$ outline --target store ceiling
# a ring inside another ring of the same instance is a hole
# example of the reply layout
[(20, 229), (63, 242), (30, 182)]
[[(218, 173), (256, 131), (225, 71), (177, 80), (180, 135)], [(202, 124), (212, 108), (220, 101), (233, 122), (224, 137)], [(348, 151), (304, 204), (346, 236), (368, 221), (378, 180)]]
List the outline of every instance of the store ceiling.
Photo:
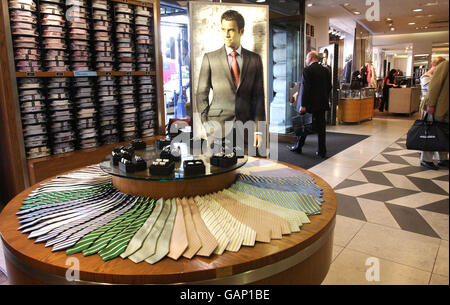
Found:
[[(449, 29), (449, 0), (380, 0), (380, 21), (367, 21), (365, 14), (369, 7), (365, 5), (366, 1), (362, 0), (308, 0), (306, 4), (312, 4), (312, 7), (307, 7), (306, 12), (312, 16), (321, 17), (343, 18), (350, 16), (361, 23), (366, 27), (374, 34), (405, 34), (423, 32), (445, 31)], [(392, 18), (395, 31), (390, 31), (390, 26), (385, 18)], [(413, 9), (423, 9), (419, 12), (414, 12)], [(356, 11), (361, 14), (355, 15)], [(408, 23), (416, 23), (410, 25)]]

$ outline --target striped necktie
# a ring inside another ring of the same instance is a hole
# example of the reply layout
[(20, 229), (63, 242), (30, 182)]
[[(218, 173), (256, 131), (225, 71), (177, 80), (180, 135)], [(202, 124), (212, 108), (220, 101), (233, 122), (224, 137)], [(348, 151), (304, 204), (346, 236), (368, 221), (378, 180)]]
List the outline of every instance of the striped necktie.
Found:
[(292, 232), (290, 229), (289, 224), (286, 220), (268, 211), (245, 205), (231, 197), (227, 196), (221, 192), (211, 196), (218, 202), (230, 213), (233, 215), (237, 215), (241, 214), (246, 213), (256, 219), (260, 222), (263, 223), (270, 229), (271, 235), (270, 234), (271, 239), (281, 239), (282, 235), (291, 234)]
[(126, 212), (134, 205), (138, 198), (131, 198), (130, 202), (122, 205), (116, 210), (110, 212), (90, 221), (90, 222), (82, 225), (81, 230), (79, 230), (63, 241), (55, 244), (53, 247), (52, 251), (56, 251), (66, 249), (71, 247), (76, 244), (79, 240), (87, 234), (97, 229), (107, 223)]
[(125, 250), (129, 242), (133, 237), (136, 232), (141, 228), (144, 223), (150, 216), (154, 208), (155, 204), (154, 198), (151, 203), (143, 213), (131, 223), (119, 234), (112, 239), (105, 249), (99, 252), (99, 254), (104, 261), (107, 261), (117, 257)]
[(307, 215), (316, 215), (321, 213), (321, 204), (312, 196), (294, 192), (283, 192), (269, 189), (265, 189), (257, 187), (241, 182), (237, 182), (229, 188), (236, 190), (246, 193), (263, 200), (271, 202), (277, 205), (296, 210), (303, 211)]
[(83, 255), (88, 256), (99, 252), (104, 249), (113, 238), (119, 234), (132, 223), (137, 218), (146, 210), (149, 204), (150, 198), (141, 199), (141, 204), (122, 217), (95, 232), (90, 236), (88, 236), (82, 244), (84, 244)]
[(155, 223), (142, 243), (142, 246), (136, 251), (128, 257), (131, 260), (135, 263), (138, 263), (155, 254), (156, 248), (159, 238), (161, 235), (168, 217), (170, 215), (172, 206), (170, 200), (163, 200), (163, 208)]
[(126, 258), (141, 248), (142, 244), (147, 236), (150, 232), (159, 216), (164, 206), (164, 199), (159, 199), (155, 205), (155, 209), (142, 226), (133, 237), (127, 247), (125, 251), (120, 255), (122, 258)]
[(188, 198), (188, 205), (189, 205), (195, 227), (201, 242), (202, 246), (196, 255), (209, 257), (214, 251), (217, 248), (218, 244), (215, 238), (212, 234), (208, 229), (201, 217), (200, 213), (196, 204), (193, 198)]
[(146, 207), (148, 203), (148, 198), (145, 202), (143, 198), (139, 198), (138, 202), (127, 211), (123, 214), (112, 220), (106, 223), (102, 226), (86, 235), (77, 242), (74, 246), (67, 250), (66, 249), (66, 254), (74, 254), (82, 251), (89, 248), (97, 239), (109, 230), (113, 228), (127, 219), (131, 216), (136, 213), (136, 217), (138, 216), (137, 211), (142, 211)]
[[(232, 238), (233, 234), (238, 234), (242, 239), (242, 245), (247, 246), (254, 246), (256, 239), (256, 232), (250, 227), (239, 221), (228, 209), (224, 208), (222, 201), (218, 200), (216, 192), (215, 194), (206, 196), (207, 198), (216, 210), (220, 216), (222, 221), (222, 225), (226, 228), (226, 232), (231, 238), (230, 245), (234, 242)], [(234, 249), (240, 249), (240, 244), (239, 247), (234, 245)], [(228, 231), (230, 227), (235, 231)], [(234, 251), (229, 249), (227, 246), (227, 250)]]
[(323, 192), (316, 185), (308, 183), (301, 182), (294, 184), (287, 181), (285, 182), (280, 179), (265, 177), (258, 177), (254, 176), (240, 175), (238, 181), (259, 187), (273, 189), (281, 191), (295, 192), (307, 194), (314, 196), (319, 202), (324, 202), (321, 198)]
[(179, 200), (175, 199), (177, 207), (177, 212), (175, 217), (174, 226), (171, 237), (170, 248), (168, 255), (171, 259), (177, 260), (185, 251), (188, 247), (188, 239), (186, 231), (186, 227), (184, 218), (183, 209)]
[(220, 255), (225, 251), (231, 241), (229, 237), (220, 223), (220, 216), (215, 213), (215, 212), (207, 200), (206, 196), (201, 197), (197, 195), (194, 200), (200, 212), (200, 214), (204, 222), (217, 241), (218, 245), (214, 253)]
[(69, 248), (71, 246), (75, 243), (75, 241), (82, 237), (85, 233), (83, 232), (90, 232), (91, 228), (96, 228), (99, 223), (113, 215), (116, 215), (122, 211), (123, 207), (126, 207), (136, 201), (137, 199), (130, 196), (128, 200), (121, 202), (117, 202), (113, 208), (109, 211), (105, 213), (99, 211), (100, 214), (96, 217), (93, 215), (87, 219), (85, 219), (89, 221), (73, 225), (71, 223), (70, 228), (66, 229), (64, 226), (60, 229), (65, 230), (57, 236), (47, 242), (46, 246), (54, 245), (52, 251), (56, 251)]
[(187, 203), (187, 198), (181, 199), (176, 199), (179, 200), (182, 207), (185, 220), (186, 230), (188, 241), (188, 247), (184, 253), (183, 252), (183, 257), (190, 259), (201, 249), (202, 245), (195, 226), (190, 209)]
[(283, 218), (290, 224), (290, 230), (293, 232), (300, 232), (300, 228), (303, 224), (302, 220), (303, 216), (308, 219), (306, 215), (302, 212), (294, 210), (287, 209), (279, 206), (273, 205), (272, 203), (258, 199), (247, 194), (233, 190), (224, 190), (222, 193), (246, 205), (261, 209), (266, 210)]
[(176, 199), (171, 199), (170, 202), (171, 206), (170, 213), (167, 219), (162, 232), (158, 240), (157, 246), (154, 254), (145, 260), (147, 263), (154, 264), (162, 259), (169, 253), (169, 249), (171, 241), (171, 236), (173, 228), (175, 217), (177, 210)]

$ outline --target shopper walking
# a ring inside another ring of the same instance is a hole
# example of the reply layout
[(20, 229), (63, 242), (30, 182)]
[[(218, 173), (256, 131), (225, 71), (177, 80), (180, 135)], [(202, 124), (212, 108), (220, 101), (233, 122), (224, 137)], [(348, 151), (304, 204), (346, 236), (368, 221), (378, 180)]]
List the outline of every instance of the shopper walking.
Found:
[(397, 87), (399, 86), (395, 83), (395, 76), (397, 75), (397, 71), (396, 69), (392, 69), (389, 73), (387, 77), (385, 79), (383, 85), (383, 92), (382, 101), (380, 106), (379, 111), (382, 112), (385, 110), (388, 111), (389, 96), (389, 92), (390, 88)]
[[(318, 133), (318, 150), (315, 154), (323, 158), (326, 158), (326, 119), (325, 114), (327, 110), (330, 110), (329, 102), (329, 98), (332, 87), (330, 71), (319, 63), (319, 54), (314, 51), (307, 54), (306, 63), (307, 66), (304, 70), (300, 89), (298, 95), (296, 109), (300, 114), (311, 113), (313, 116), (313, 130)], [(298, 153), (302, 153), (302, 148), (306, 140), (306, 136), (297, 137), (297, 141), (295, 145), (289, 148), (290, 150)], [(295, 100), (291, 100), (292, 105)]]
[[(446, 60), (437, 66), (428, 87), (428, 93), (425, 97), (422, 104), (422, 109), (426, 112), (428, 121), (434, 119), (435, 121), (449, 123), (449, 61)], [(421, 152), (421, 166), (431, 169), (436, 170), (440, 167), (449, 169), (449, 161), (448, 152)], [(433, 159), (433, 154), (436, 154), (439, 167), (434, 164)]]

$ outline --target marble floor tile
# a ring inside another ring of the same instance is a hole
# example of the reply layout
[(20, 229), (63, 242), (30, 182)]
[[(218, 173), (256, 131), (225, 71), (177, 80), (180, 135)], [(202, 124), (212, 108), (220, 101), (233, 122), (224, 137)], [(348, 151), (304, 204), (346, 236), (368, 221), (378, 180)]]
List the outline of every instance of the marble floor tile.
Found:
[(417, 210), (417, 211), (440, 237), (441, 239), (449, 241), (449, 215), (447, 214), (435, 213), (435, 212), (418, 209)]
[(334, 261), (338, 255), (342, 252), (343, 249), (344, 251), (344, 247), (339, 246), (337, 245), (333, 245), (333, 248), (332, 261)]
[(437, 274), (432, 274), (431, 276), (430, 285), (449, 285), (449, 277), (442, 276)]
[(357, 181), (366, 182), (368, 183), (368, 181), (364, 174), (360, 171), (362, 170), (358, 170), (350, 176), (347, 178), (349, 179)]
[(407, 167), (408, 167), (408, 165), (392, 163), (388, 163), (386, 164), (382, 164), (374, 166), (369, 167), (365, 167), (364, 170), (367, 170), (381, 172), (385, 172), (402, 168)]
[(431, 273), (387, 260), (381, 258), (377, 258), (379, 263), (379, 281), (368, 281), (366, 277), (375, 274), (369, 269), (376, 269), (376, 266), (372, 262), (373, 258), (369, 255), (346, 248), (343, 250), (332, 264), (328, 273), (322, 285), (427, 285), (430, 279)]
[(345, 178), (343, 177), (338, 177), (326, 175), (320, 175), (320, 179), (321, 178), (329, 184), (331, 188), (333, 188), (335, 187), (345, 180)]
[(419, 234), (391, 228), (367, 222), (348, 244), (347, 248), (365, 253), (377, 257), (382, 258), (428, 272), (432, 272), (440, 241), (440, 239), (426, 236)]
[(387, 201), (387, 203), (413, 208), (417, 208), (426, 205), (443, 200), (449, 197), (447, 196), (449, 195), (443, 195), (421, 192), (419, 193), (413, 194), (395, 199)]
[(449, 277), (449, 242), (447, 241), (442, 240), (439, 249), (434, 267), (433, 272), (434, 273), (443, 276)]
[(342, 247), (346, 247), (351, 240), (365, 224), (365, 222), (343, 216), (337, 215), (336, 218), (336, 224), (334, 232), (334, 244)]
[(400, 229), (400, 227), (384, 203), (380, 201), (373, 200), (361, 198), (357, 198), (360, 206), (363, 211), (366, 218), (368, 222), (374, 223), (393, 228)]
[(405, 176), (388, 173), (383, 173), (383, 174), (391, 183), (394, 187), (398, 188), (411, 190), (416, 191), (420, 191), (420, 189), (406, 177)]
[(432, 181), (440, 187), (446, 192), (449, 193), (449, 188), (450, 184), (446, 181), (432, 180)]
[(365, 184), (359, 185), (342, 189), (336, 190), (336, 193), (342, 194), (344, 195), (356, 197), (375, 192), (380, 191), (384, 191), (388, 189), (392, 189), (392, 187), (388, 186), (375, 184), (371, 183), (367, 183)]

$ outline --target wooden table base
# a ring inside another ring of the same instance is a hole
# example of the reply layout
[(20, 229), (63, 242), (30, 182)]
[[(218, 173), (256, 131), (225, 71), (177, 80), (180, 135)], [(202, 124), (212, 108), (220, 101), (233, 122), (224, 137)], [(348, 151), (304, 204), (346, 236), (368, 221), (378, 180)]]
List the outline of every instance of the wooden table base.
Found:
[(207, 177), (168, 181), (161, 181), (143, 180), (124, 178), (116, 176), (112, 176), (113, 184), (115, 188), (124, 193), (136, 196), (145, 196), (155, 198), (176, 198), (191, 197), (199, 195), (203, 195), (220, 191), (229, 187), (236, 181), (238, 172), (236, 170)]

